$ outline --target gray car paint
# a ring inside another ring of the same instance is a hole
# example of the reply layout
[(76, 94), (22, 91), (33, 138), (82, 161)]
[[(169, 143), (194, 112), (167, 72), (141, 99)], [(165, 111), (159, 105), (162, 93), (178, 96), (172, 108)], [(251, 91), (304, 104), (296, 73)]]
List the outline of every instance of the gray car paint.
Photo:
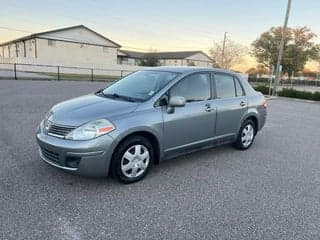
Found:
[[(157, 67), (149, 70), (177, 72), (178, 76), (152, 97), (145, 102), (135, 103), (99, 97), (93, 94), (65, 101), (54, 106), (51, 110), (51, 121), (57, 124), (72, 126), (79, 126), (94, 119), (106, 118), (116, 126), (115, 130), (106, 135), (87, 141), (77, 141), (62, 139), (46, 135), (42, 130), (40, 126), (36, 134), (37, 141), (39, 145), (61, 154), (61, 164), (63, 164), (63, 158), (75, 154), (82, 157), (78, 169), (68, 169), (44, 159), (48, 163), (59, 168), (82, 175), (93, 176), (104, 176), (108, 174), (112, 154), (119, 143), (129, 135), (143, 132), (152, 135), (156, 141), (159, 154), (159, 161), (207, 147), (235, 140), (242, 122), (249, 117), (256, 117), (259, 131), (263, 126), (266, 118), (266, 109), (262, 106), (264, 99), (263, 95), (254, 91), (248, 82), (235, 73), (221, 69), (189, 67)], [(186, 76), (197, 72), (222, 73), (229, 74), (238, 78), (247, 96), (240, 97), (217, 99), (213, 98), (205, 101), (187, 103), (184, 107), (176, 107), (174, 113), (167, 113), (167, 106), (157, 106), (158, 100), (174, 85)], [(246, 102), (246, 106), (239, 106), (242, 101)], [(210, 104), (210, 111), (207, 111), (207, 104)]]
[(138, 104), (133, 102), (128, 102), (102, 98), (93, 94), (91, 94), (65, 101), (54, 106), (51, 111), (55, 113), (52, 115), (50, 120), (55, 123), (60, 125), (73, 126), (79, 126), (94, 119), (108, 118), (112, 118), (114, 116), (120, 116), (123, 114), (129, 113), (135, 110)]

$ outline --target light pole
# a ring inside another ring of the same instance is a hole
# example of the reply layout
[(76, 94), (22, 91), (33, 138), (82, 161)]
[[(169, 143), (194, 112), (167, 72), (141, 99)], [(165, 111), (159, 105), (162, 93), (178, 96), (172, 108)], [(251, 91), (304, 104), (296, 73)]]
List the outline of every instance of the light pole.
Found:
[(285, 38), (286, 32), (289, 15), (291, 6), (291, 0), (288, 0), (287, 5), (286, 14), (284, 23), (282, 31), (282, 35), (280, 44), (279, 48), (279, 52), (277, 61), (276, 70), (276, 75), (274, 84), (273, 95), (277, 93), (277, 87), (279, 83), (281, 75), (280, 68), (283, 53)]
[(223, 45), (222, 48), (221, 63), (221, 67), (224, 68), (224, 58), (225, 50), (226, 38), (227, 32), (225, 32), (224, 35)]

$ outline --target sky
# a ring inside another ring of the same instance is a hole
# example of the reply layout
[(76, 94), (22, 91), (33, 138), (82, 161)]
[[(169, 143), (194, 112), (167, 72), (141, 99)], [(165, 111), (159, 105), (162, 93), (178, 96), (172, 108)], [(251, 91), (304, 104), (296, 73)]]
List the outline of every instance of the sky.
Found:
[[(266, 31), (272, 26), (283, 25), (287, 0), (156, 0), (99, 0), (9, 0), (0, 0), (1, 11), (0, 18), (0, 43), (33, 33), (82, 24), (100, 33), (123, 46), (123, 48), (142, 51), (152, 49), (160, 51), (187, 50), (202, 50), (207, 52), (214, 42), (220, 42), (223, 38), (224, 32), (227, 32), (228, 38), (244, 45), (249, 46), (262, 32)], [(288, 27), (307, 26), (314, 32), (320, 36), (320, 0), (292, 0), (292, 5)], [(320, 42), (318, 37), (316, 41)]]

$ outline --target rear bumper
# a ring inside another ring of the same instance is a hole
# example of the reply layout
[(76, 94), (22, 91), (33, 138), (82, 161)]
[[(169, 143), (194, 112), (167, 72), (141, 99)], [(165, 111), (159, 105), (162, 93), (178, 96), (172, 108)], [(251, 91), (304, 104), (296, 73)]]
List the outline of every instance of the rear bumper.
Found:
[(265, 108), (263, 111), (260, 111), (259, 124), (258, 122), (259, 127), (258, 125), (258, 131), (260, 131), (264, 126), (266, 122), (267, 114), (267, 112)]
[(52, 166), (68, 172), (91, 177), (107, 176), (112, 155), (114, 139), (108, 135), (105, 135), (95, 139), (86, 141), (77, 141), (62, 139), (47, 135), (39, 129), (36, 134), (36, 138), (39, 146), (40, 157), (47, 163)]

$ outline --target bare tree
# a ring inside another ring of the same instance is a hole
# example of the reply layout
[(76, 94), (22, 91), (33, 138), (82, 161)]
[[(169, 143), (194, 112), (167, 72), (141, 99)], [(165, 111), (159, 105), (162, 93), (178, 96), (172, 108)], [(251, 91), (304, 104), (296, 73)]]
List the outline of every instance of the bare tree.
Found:
[(225, 43), (225, 47), (223, 51), (223, 41), (219, 42), (214, 42), (213, 48), (209, 49), (209, 50), (211, 58), (213, 58), (218, 66), (222, 68), (229, 69), (234, 65), (240, 62), (242, 58), (248, 51), (248, 49), (242, 45), (230, 40), (231, 39), (227, 39)]

